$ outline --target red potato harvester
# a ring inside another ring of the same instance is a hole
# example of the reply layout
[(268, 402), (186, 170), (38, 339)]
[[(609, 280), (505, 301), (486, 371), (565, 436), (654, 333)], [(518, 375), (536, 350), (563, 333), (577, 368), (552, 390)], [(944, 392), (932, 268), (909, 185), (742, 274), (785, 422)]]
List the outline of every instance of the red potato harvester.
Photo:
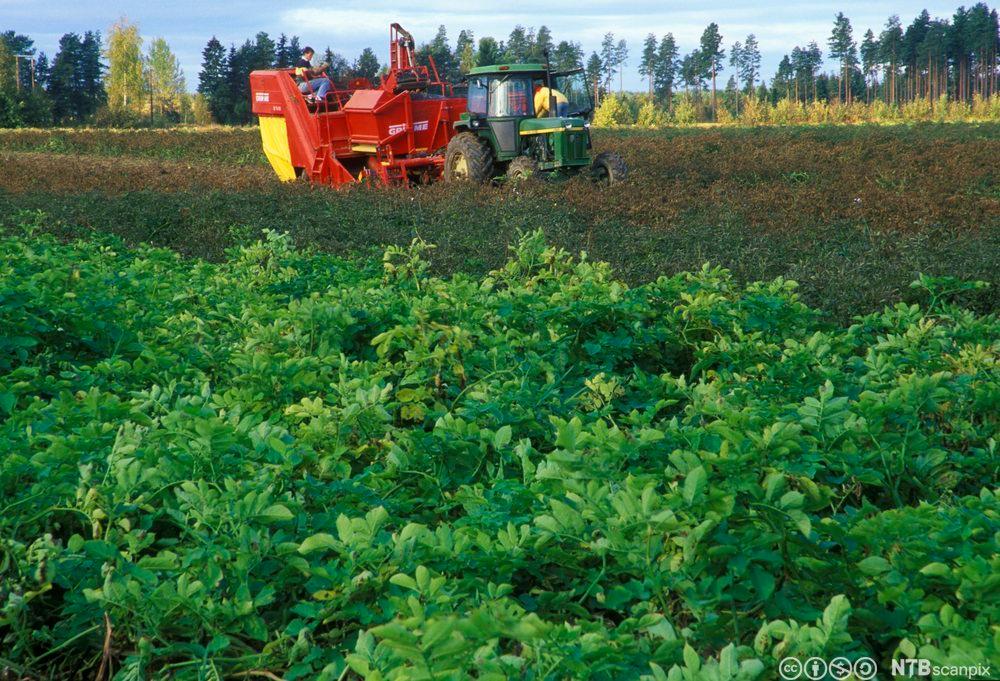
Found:
[(305, 176), (312, 182), (336, 187), (360, 181), (371, 181), (383, 184), (434, 181), (443, 174), (446, 146), (456, 133), (454, 124), (466, 109), (466, 98), (454, 96), (452, 85), (442, 82), (432, 58), (429, 67), (415, 63), (413, 37), (395, 22), (390, 29), (390, 66), (377, 87), (364, 78), (354, 80), (342, 88), (333, 83), (325, 100), (309, 103), (295, 82), (293, 69), (260, 70), (252, 72), (250, 78), (254, 114), (258, 115), (264, 152), (279, 178), (286, 181)]

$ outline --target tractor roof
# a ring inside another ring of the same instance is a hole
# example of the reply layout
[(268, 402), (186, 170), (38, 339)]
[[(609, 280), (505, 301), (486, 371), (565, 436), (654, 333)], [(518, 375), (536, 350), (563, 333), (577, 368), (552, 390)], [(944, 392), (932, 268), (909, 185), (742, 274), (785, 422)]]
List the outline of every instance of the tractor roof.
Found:
[(494, 75), (512, 73), (545, 73), (545, 65), (538, 63), (525, 63), (523, 64), (500, 64), (484, 66), (478, 66), (470, 69), (469, 75)]

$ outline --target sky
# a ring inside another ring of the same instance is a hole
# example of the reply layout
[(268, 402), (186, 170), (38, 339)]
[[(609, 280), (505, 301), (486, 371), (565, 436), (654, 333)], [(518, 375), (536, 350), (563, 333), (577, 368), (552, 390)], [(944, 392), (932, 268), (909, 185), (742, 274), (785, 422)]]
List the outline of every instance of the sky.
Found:
[[(643, 81), (636, 71), (645, 35), (673, 32), (682, 54), (694, 50), (706, 25), (718, 22), (726, 51), (731, 44), (754, 32), (762, 50), (762, 74), (769, 80), (782, 56), (794, 47), (815, 40), (824, 51), (836, 12), (843, 11), (851, 21), (858, 41), (869, 27), (877, 34), (890, 14), (899, 14), (905, 26), (925, 7), (933, 16), (950, 17), (958, 6), (974, 4), (974, 0), (954, 0), (950, 2), (895, 2), (847, 0), (777, 4), (745, 0), (715, 3), (711, 5), (680, 0), (634, 0), (627, 3), (592, 0), (550, 0), (523, 2), (421, 0), (405, 4), (374, 0), (311, 0), (301, 3), (255, 0), (248, 2), (219, 2), (212, 0), (173, 0), (169, 2), (97, 0), (0, 0), (0, 30), (12, 29), (34, 38), (36, 47), (52, 58), (63, 33), (100, 29), (103, 34), (121, 15), (138, 24), (145, 41), (163, 36), (177, 54), (190, 89), (196, 88), (203, 46), (213, 34), (224, 44), (239, 43), (263, 30), (275, 38), (281, 33), (300, 36), (301, 43), (322, 50), (328, 46), (352, 60), (365, 47), (374, 47), (381, 63), (387, 60), (389, 23), (398, 22), (411, 32), (418, 43), (432, 40), (440, 24), (446, 25), (452, 45), (460, 29), (472, 29), (477, 39), (487, 34), (503, 41), (515, 25), (548, 26), (555, 40), (580, 41), (587, 54), (599, 48), (603, 35), (609, 31), (626, 40), (631, 54), (624, 73), (625, 89), (643, 89)], [(720, 87), (730, 74), (722, 73)]]

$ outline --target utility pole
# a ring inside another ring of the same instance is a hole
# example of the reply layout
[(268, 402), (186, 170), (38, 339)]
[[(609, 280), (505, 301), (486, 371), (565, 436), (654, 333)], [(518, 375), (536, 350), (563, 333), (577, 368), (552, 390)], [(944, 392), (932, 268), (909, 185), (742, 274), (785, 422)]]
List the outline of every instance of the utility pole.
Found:
[(17, 91), (20, 91), (20, 60), (25, 58), (29, 63), (29, 70), (31, 78), (31, 89), (35, 90), (35, 59), (33, 55), (27, 54), (14, 54), (15, 66), (15, 79)]

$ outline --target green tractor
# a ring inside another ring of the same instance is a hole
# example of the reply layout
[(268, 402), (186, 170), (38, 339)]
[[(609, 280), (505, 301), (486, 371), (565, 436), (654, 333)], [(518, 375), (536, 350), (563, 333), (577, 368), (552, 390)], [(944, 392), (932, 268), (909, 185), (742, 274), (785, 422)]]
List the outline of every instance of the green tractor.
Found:
[(594, 107), (583, 69), (554, 73), (544, 64), (502, 64), (472, 68), (466, 78), (468, 86), (467, 110), (454, 125), (457, 133), (447, 145), (444, 173), (445, 181), (468, 181), (484, 183), (504, 174), (511, 182), (543, 174), (574, 174), (588, 171), (595, 180), (611, 184), (623, 180), (627, 174), (627, 167), (619, 154), (605, 151), (595, 157), (591, 155), (590, 120)]

